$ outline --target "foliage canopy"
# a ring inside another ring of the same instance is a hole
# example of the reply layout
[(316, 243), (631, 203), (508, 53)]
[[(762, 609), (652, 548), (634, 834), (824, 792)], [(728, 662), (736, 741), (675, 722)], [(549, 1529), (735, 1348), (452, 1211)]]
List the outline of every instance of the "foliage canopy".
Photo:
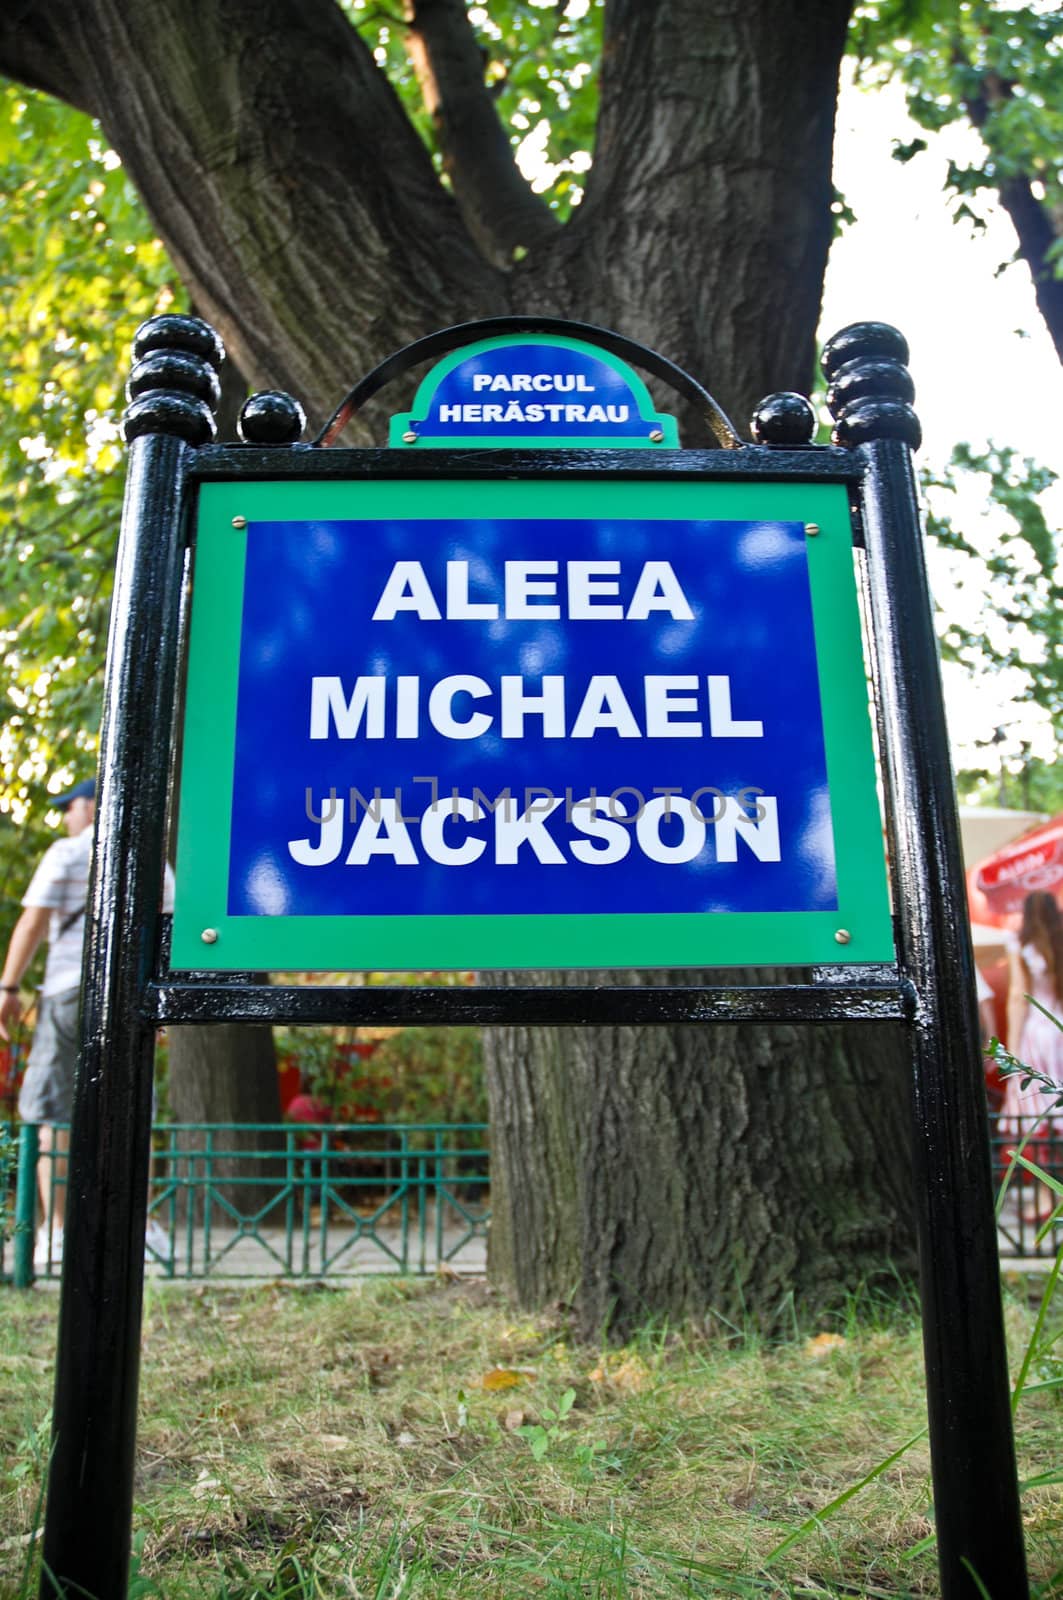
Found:
[[(0, 434), (0, 633), (5, 719), (0, 735), (0, 880), (8, 919), (28, 865), (48, 836), (44, 792), (55, 792), (91, 765), (99, 716), (99, 685), (121, 495), (120, 384), (130, 340), (139, 321), (160, 310), (187, 308), (189, 298), (117, 154), (91, 117), (48, 96), (9, 82), (0, 91), (0, 367), (4, 403)], [(902, 77), (913, 115), (929, 134), (962, 118), (978, 129), (986, 151), (982, 163), (949, 171), (958, 214), (977, 223), (980, 206), (994, 191), (1012, 211), (1017, 185), (1040, 219), (1041, 253), (1030, 270), (1063, 275), (1059, 230), (1063, 201), (1058, 153), (1063, 146), (1063, 21), (1054, 6), (993, 4), (990, 0), (870, 0), (854, 8), (849, 43), (867, 83)], [(506, 139), (549, 218), (565, 221), (581, 203), (594, 149), (605, 0), (503, 0), (466, 6), (488, 89)], [(945, 648), (967, 664), (1022, 665), (1038, 702), (1058, 717), (1060, 695), (1053, 539), (1037, 500), (1047, 480), (1005, 448), (977, 460), (958, 451), (955, 468), (989, 474), (993, 496), (1019, 521), (988, 566), (988, 577), (1011, 585), (1019, 568), (1026, 570), (1010, 617), (999, 605), (994, 628), (945, 627)], [(445, 183), (450, 182), (449, 137), (421, 37), (404, 21), (363, 0), (340, 2), (396, 91)], [(978, 553), (937, 516), (933, 531), (975, 560)], [(918, 154), (919, 141), (895, 152), (904, 161)], [(1019, 254), (1028, 243), (1019, 225)]]

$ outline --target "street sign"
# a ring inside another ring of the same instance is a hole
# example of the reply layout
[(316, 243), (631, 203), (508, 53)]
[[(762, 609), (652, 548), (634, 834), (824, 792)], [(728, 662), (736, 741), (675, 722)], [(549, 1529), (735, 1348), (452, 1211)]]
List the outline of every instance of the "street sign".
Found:
[[(51, 1458), (41, 1564), (43, 1600), (127, 1590), (153, 1064), (157, 1028), (220, 1023), (560, 1026), (888, 1024), (901, 1029), (911, 1055), (914, 1177), (936, 1536), (945, 1600), (1027, 1595), (972, 955), (937, 650), (910, 451), (920, 439), (904, 339), (884, 323), (855, 324), (828, 341), (823, 357), (835, 442), (817, 446), (813, 406), (790, 391), (760, 401), (748, 445), (699, 383), (661, 356), (603, 328), (516, 317), (441, 330), (390, 356), (349, 391), (310, 448), (297, 401), (273, 391), (250, 397), (240, 415), (241, 446), (212, 445), (221, 342), (198, 318), (160, 315), (138, 330), (124, 426), (130, 454), (104, 696), (97, 828), (88, 909), (79, 1066), (75, 1081)], [(668, 449), (670, 430), (629, 385), (645, 440), (587, 438), (613, 400), (591, 399), (592, 364), (557, 356), (567, 338), (621, 377), (623, 355), (679, 395), (715, 448)], [(393, 449), (328, 449), (384, 385), (439, 356)], [(705, 971), (491, 980), (488, 968), (714, 967), (803, 966), (804, 972), (724, 984)], [(890, 863), (890, 914), (868, 725), (868, 692), (854, 590), (853, 543), (859, 544)], [(182, 743), (176, 907), (171, 940), (161, 906), (173, 747)], [(583, 417), (465, 415), (502, 375), (527, 405), (584, 405)], [(264, 981), (262, 971), (420, 970), (421, 983)], [(190, 542), (193, 594), (183, 731), (177, 688)], [(503, 434), (539, 423), (573, 430), (557, 438)], [(445, 969), (480, 969), (477, 984), (438, 982)]]
[(541, 480), (208, 485), (201, 489), (181, 795), (173, 965), (211, 970), (256, 969), (576, 967), (594, 963), (635, 967), (887, 961), (893, 952), (855, 593), (847, 493), (843, 485)]

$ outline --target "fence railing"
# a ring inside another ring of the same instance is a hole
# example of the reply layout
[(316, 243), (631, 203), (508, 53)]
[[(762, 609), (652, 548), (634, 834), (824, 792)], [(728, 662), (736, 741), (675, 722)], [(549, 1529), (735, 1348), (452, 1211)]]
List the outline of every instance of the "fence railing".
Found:
[[(340, 1278), (384, 1273), (425, 1275), (443, 1271), (478, 1273), (485, 1269), (491, 1161), (484, 1124), (329, 1124), (308, 1131), (305, 1125), (164, 1124), (155, 1131), (146, 1264), (151, 1274), (174, 1278)], [(35, 1260), (38, 1169), (53, 1197), (66, 1188), (63, 1153), (38, 1150), (38, 1129), (26, 1124), (19, 1131), (17, 1189), (8, 1211), (14, 1215), (13, 1235), (0, 1245), (0, 1276), (18, 1286), (58, 1277), (62, 1259), (56, 1248)], [(999, 1212), (998, 1241), (1003, 1261), (1051, 1260), (1063, 1239), (1061, 1226), (1044, 1227), (1058, 1196), (1020, 1168), (1012, 1177)], [(1028, 1118), (1018, 1127), (995, 1114), (990, 1117), (994, 1169), (1001, 1184), (1016, 1149), (1063, 1184), (1063, 1124)]]
[[(145, 1262), (149, 1273), (174, 1278), (338, 1278), (380, 1273), (482, 1272), (485, 1266), (489, 1205), (489, 1155), (484, 1124), (330, 1124), (325, 1126), (164, 1124), (155, 1131)], [(25, 1125), (20, 1131), (14, 1231), (0, 1268), (18, 1287), (60, 1275), (61, 1249), (42, 1249), (36, 1222), (36, 1170), (41, 1169), (48, 1192), (60, 1198), (65, 1187), (65, 1158), (60, 1150), (38, 1150), (37, 1128)]]
[[(1063, 1226), (1046, 1226), (1061, 1196), (1020, 1165), (1016, 1167), (1000, 1205), (998, 1219), (998, 1246), (1002, 1260), (1027, 1261), (1054, 1257), (1063, 1241)], [(993, 1163), (999, 1192), (1015, 1153), (1019, 1153), (1058, 1183), (1063, 1183), (1063, 1123), (1056, 1119), (1037, 1116), (1005, 1119), (999, 1112), (990, 1116)]]

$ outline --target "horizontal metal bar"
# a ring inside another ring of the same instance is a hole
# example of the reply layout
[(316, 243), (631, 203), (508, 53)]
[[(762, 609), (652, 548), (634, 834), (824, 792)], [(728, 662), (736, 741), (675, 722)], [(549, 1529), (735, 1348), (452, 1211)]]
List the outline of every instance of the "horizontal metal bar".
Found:
[(830, 446), (789, 449), (751, 445), (733, 450), (640, 450), (580, 449), (556, 450), (503, 449), (427, 450), (421, 454), (411, 450), (315, 448), (307, 445), (271, 447), (207, 445), (189, 455), (185, 482), (279, 480), (325, 481), (395, 477), (405, 479), (564, 477), (656, 478), (708, 480), (781, 479), (861, 483), (865, 467), (854, 452)]
[(147, 986), (144, 996), (145, 1017), (158, 1025), (189, 1025), (222, 1022), (266, 1022), (275, 1024), (420, 1025), (559, 1025), (590, 1026), (668, 1023), (773, 1023), (881, 1022), (911, 1019), (916, 1003), (915, 991), (906, 981), (729, 987), (652, 987), (613, 985), (594, 987), (425, 987), (273, 986), (231, 975), (228, 980), (164, 980)]

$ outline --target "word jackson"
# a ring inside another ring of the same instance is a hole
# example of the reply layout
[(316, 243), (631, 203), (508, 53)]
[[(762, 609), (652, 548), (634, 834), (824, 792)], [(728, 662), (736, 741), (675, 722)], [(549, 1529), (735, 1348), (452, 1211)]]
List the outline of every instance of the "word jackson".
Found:
[[(525, 791), (536, 797), (518, 811), (507, 789), (486, 805), (482, 793), (467, 797), (454, 790), (446, 804), (428, 804), (420, 814), (404, 815), (400, 793), (389, 799), (376, 794), (352, 834), (347, 834), (345, 809), (332, 792), (319, 817), (319, 836), (288, 841), (290, 858), (303, 867), (323, 867), (341, 859), (346, 866), (366, 866), (375, 858), (389, 858), (396, 866), (416, 866), (423, 858), (448, 867), (470, 866), (486, 855), (497, 866), (517, 866), (532, 859), (545, 866), (563, 866), (569, 859), (593, 866), (609, 866), (623, 860), (635, 849), (659, 864), (680, 865), (694, 861), (704, 853), (711, 834), (713, 858), (720, 863), (737, 861), (739, 840), (760, 862), (780, 861), (777, 798), (759, 794), (754, 815), (748, 815), (740, 800), (707, 785), (687, 797), (671, 787), (647, 802), (639, 791), (620, 789), (606, 795), (593, 792), (573, 802), (543, 790)], [(709, 811), (701, 809), (708, 794), (715, 796)]]

